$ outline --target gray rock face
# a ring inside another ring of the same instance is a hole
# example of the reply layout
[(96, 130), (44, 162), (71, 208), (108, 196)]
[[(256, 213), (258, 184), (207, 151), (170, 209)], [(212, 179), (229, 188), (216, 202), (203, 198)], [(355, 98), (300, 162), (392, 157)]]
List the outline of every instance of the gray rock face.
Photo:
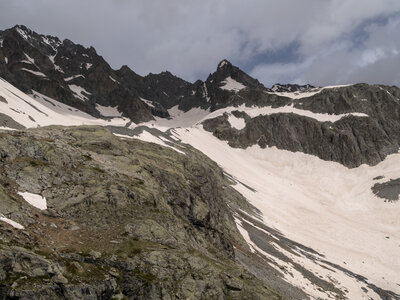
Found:
[[(398, 151), (400, 142), (400, 89), (396, 87), (360, 85), (324, 90), (313, 96), (296, 100), (253, 91), (244, 91), (238, 95), (246, 99), (246, 105), (250, 105), (278, 107), (292, 105), (296, 108), (310, 111), (314, 113), (337, 114), (360, 113), (368, 116), (347, 115), (335, 122), (321, 122), (315, 119), (292, 113), (279, 113), (268, 115), (262, 115), (252, 118), (239, 111), (232, 113), (246, 120), (246, 127), (241, 130), (234, 129), (230, 126), (227, 115), (208, 120), (203, 123), (205, 129), (211, 132), (220, 139), (228, 141), (231, 146), (245, 148), (257, 144), (262, 147), (275, 146), (279, 148), (296, 152), (297, 151), (318, 156), (321, 159), (338, 162), (348, 167), (356, 167), (364, 163), (374, 165), (380, 162), (388, 155)], [(237, 106), (244, 103), (237, 98), (233, 98), (231, 104)]]
[[(0, 75), (21, 90), (28, 93), (33, 90), (84, 111), (96, 117), (101, 116), (95, 107), (96, 103), (106, 106), (117, 106), (120, 111), (136, 122), (147, 121), (153, 118), (150, 107), (140, 100), (139, 95), (134, 86), (120, 84), (117, 74), (102, 57), (98, 55), (93, 47), (85, 48), (68, 40), (61, 41), (56, 37), (40, 35), (23, 26), (17, 26), (3, 32), (3, 42), (0, 48)], [(73, 86), (78, 86), (87, 91), (79, 96), (74, 90)]]
[[(199, 80), (193, 84), (173, 75), (168, 71), (157, 74), (152, 74), (142, 77), (125, 65), (118, 70), (113, 70), (105, 60), (99, 55), (93, 47), (86, 48), (69, 40), (60, 41), (57, 37), (40, 35), (22, 25), (18, 25), (10, 29), (0, 32), (2, 43), (0, 47), (0, 76), (8, 81), (23, 91), (29, 93), (33, 90), (86, 112), (96, 117), (100, 117), (100, 113), (96, 109), (96, 104), (115, 107), (127, 117), (136, 123), (152, 120), (154, 115), (165, 118), (170, 117), (167, 110), (177, 105), (182, 110), (187, 111), (194, 107), (210, 108), (212, 110), (228, 105), (234, 93), (221, 89), (224, 80), (229, 77), (241, 83), (250, 89), (266, 89), (256, 79), (252, 78), (226, 60), (222, 61), (216, 71), (208, 77), (205, 82)], [(75, 92), (73, 86), (83, 87), (84, 91), (80, 96)], [(150, 104), (143, 101), (141, 99), (149, 100)]]
[(282, 84), (276, 83), (278, 84), (274, 84), (270, 89), (270, 91), (275, 92), (304, 92), (309, 91), (315, 88), (316, 87), (309, 84), (304, 85), (292, 84)]
[[(126, 66), (114, 71), (105, 60), (99, 55), (93, 47), (86, 48), (69, 40), (60, 41), (57, 37), (40, 35), (21, 25), (0, 32), (2, 43), (0, 47), (0, 76), (8, 81), (23, 91), (29, 93), (33, 90), (84, 111), (99, 118), (99, 113), (96, 109), (96, 104), (115, 107), (134, 122), (141, 122), (151, 120), (153, 116), (169, 117), (167, 109), (182, 103), (181, 108), (185, 110), (202, 105), (206, 102), (203, 93), (195, 93), (199, 84), (193, 84), (177, 77), (168, 72), (163, 72), (159, 74), (150, 74), (144, 77), (137, 74)], [(86, 92), (78, 96), (74, 90), (73, 85), (83, 88)], [(153, 105), (143, 102), (141, 98), (151, 101)]]
[(373, 190), (374, 194), (381, 198), (385, 199), (385, 201), (391, 201), (389, 202), (397, 201), (399, 200), (400, 190), (400, 178), (392, 180), (382, 183), (376, 183), (372, 188), (372, 192)]
[(13, 119), (7, 115), (2, 113), (0, 113), (0, 127), (5, 127), (17, 129), (24, 129), (25, 127), (17, 122)]
[(345, 87), (330, 89), (325, 89), (313, 96), (294, 101), (294, 107), (312, 111), (316, 113), (338, 114), (342, 114), (355, 112), (364, 113), (375, 119), (392, 121), (398, 121), (400, 114), (400, 107), (399, 105), (400, 91), (399, 87), (393, 87), (378, 85), (357, 84)]
[(209, 98), (210, 107), (211, 111), (224, 107), (228, 106), (231, 101), (231, 97), (235, 97), (235, 92), (227, 90), (221, 89), (228, 77), (238, 82), (244, 86), (251, 90), (265, 90), (264, 86), (257, 80), (251, 77), (237, 67), (232, 65), (229, 61), (223, 59), (218, 65), (217, 69), (214, 73), (209, 75), (206, 81), (203, 86), (204, 92)]
[[(226, 117), (219, 117), (215, 119), (207, 120), (203, 123), (205, 129), (211, 132), (220, 139), (228, 141), (230, 146), (245, 148), (257, 144), (263, 148), (267, 146), (275, 146), (281, 149), (315, 155), (322, 159), (338, 162), (348, 167), (356, 167), (364, 163), (374, 165), (380, 162), (389, 154), (396, 152), (399, 146), (399, 139), (397, 135), (398, 125), (390, 131), (390, 135), (376, 122), (368, 118), (347, 117), (333, 124), (320, 122), (303, 116), (287, 114), (274, 114), (265, 116), (260, 116), (247, 121), (245, 129), (239, 130), (230, 127)], [(394, 135), (396, 139), (391, 139)]]

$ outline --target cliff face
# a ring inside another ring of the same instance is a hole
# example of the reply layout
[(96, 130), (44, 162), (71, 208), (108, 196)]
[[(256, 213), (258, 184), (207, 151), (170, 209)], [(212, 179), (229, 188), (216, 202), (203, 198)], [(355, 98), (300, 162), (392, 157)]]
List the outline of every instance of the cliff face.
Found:
[[(260, 106), (259, 113), (252, 117), (239, 108), (231, 113), (242, 119), (245, 125), (242, 129), (233, 128), (228, 121), (229, 114), (223, 115), (204, 121), (204, 128), (219, 138), (228, 141), (232, 147), (246, 148), (257, 144), (262, 147), (271, 146), (295, 152), (298, 151), (317, 156), (321, 159), (338, 162), (348, 167), (356, 167), (363, 164), (375, 165), (385, 159), (386, 155), (398, 152), (400, 141), (400, 89), (394, 87), (360, 85), (324, 90), (307, 98), (295, 99), (286, 98), (286, 101), (273, 95), (256, 96), (254, 101), (245, 101), (246, 106), (256, 105)], [(263, 113), (262, 107), (271, 106), (271, 112)], [(243, 91), (242, 96), (247, 100), (252, 98), (248, 96), (249, 91)], [(279, 108), (290, 109), (289, 113), (279, 112)], [(232, 104), (238, 106), (244, 102), (237, 102)]]

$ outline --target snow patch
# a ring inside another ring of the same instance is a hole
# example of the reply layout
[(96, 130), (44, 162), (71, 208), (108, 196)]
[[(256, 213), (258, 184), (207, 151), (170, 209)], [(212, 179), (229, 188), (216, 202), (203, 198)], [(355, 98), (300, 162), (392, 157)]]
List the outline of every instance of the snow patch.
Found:
[(141, 97), (139, 97), (141, 101), (142, 101), (148, 105), (150, 107), (155, 108), (155, 107), (152, 102), (152, 101), (145, 99)]
[(53, 63), (55, 70), (61, 73), (65, 73), (64, 72), (61, 67), (55, 64), (55, 56), (57, 55), (57, 51), (56, 50), (56, 54), (49, 56), (50, 61)]
[(120, 84), (118, 81), (111, 76), (109, 74), (109, 79), (110, 79), (114, 82), (118, 84)]
[(34, 65), (35, 65), (35, 60), (28, 55), (29, 54), (24, 53), (24, 54), (28, 61), (28, 63), (30, 63)]
[(224, 85), (219, 87), (222, 88), (220, 89), (231, 91), (237, 92), (247, 87), (233, 79), (230, 76), (225, 79), (225, 80), (220, 83), (223, 83)]
[(25, 68), (21, 68), (20, 70), (28, 72), (40, 77), (47, 77), (46, 75), (41, 72), (37, 71), (30, 70)]
[(113, 107), (109, 106), (109, 107), (96, 104), (96, 108), (100, 113), (102, 115), (108, 117), (120, 117), (122, 116), (122, 112), (119, 112), (117, 108), (117, 106)]
[(4, 130), (11, 131), (17, 130), (12, 128), (1, 126), (0, 126), (0, 130)]
[(203, 95), (206, 99), (207, 102), (210, 102), (210, 97), (208, 96), (208, 92), (207, 87), (205, 82), (204, 81), (203, 87), (204, 91)]
[(223, 62), (222, 60), (218, 66), (218, 68), (222, 68), (224, 66), (228, 64), (229, 63), (225, 60), (223, 60)]
[(16, 27), (16, 30), (26, 41), (29, 37), (25, 31), (18, 27)]
[(75, 98), (81, 99), (83, 101), (89, 100), (88, 99), (86, 95), (91, 95), (91, 93), (87, 92), (83, 87), (72, 84), (70, 85), (68, 85), (71, 91), (75, 94)]
[(155, 127), (160, 130), (165, 131), (173, 127), (189, 127), (194, 125), (198, 123), (204, 119), (210, 113), (209, 110), (205, 110), (200, 108), (193, 108), (187, 112), (180, 110), (177, 105), (168, 110), (171, 118), (167, 119), (165, 118), (155, 117), (155, 121), (150, 121), (142, 125), (150, 127)]
[(25, 227), (20, 224), (8, 218), (1, 214), (0, 215), (0, 221), (2, 221), (9, 224), (10, 225), (17, 229), (25, 229), (23, 228)]
[(70, 81), (76, 78), (80, 77), (85, 78), (85, 76), (81, 74), (77, 74), (79, 75), (75, 75), (65, 78), (64, 77), (64, 81)]
[(51, 45), (49, 40), (46, 36), (42, 36), (42, 41), (43, 43), (48, 45), (52, 47), (52, 45)]
[(155, 136), (151, 134), (151, 133), (147, 131), (143, 131), (142, 133), (136, 136), (130, 136), (118, 134), (113, 134), (115, 135), (122, 138), (135, 138), (143, 141), (148, 142), (154, 143), (162, 146), (167, 147), (174, 150), (179, 153), (186, 155), (185, 152), (182, 151), (166, 143), (165, 141), (169, 141), (164, 138)]
[(274, 108), (270, 106), (262, 107), (255, 106), (249, 107), (242, 105), (238, 107), (229, 107), (217, 110), (211, 113), (205, 117), (202, 121), (220, 116), (224, 113), (230, 113), (235, 110), (241, 111), (246, 113), (252, 118), (262, 115), (268, 115), (280, 113), (292, 113), (303, 116), (315, 119), (321, 122), (335, 122), (339, 120), (344, 117), (350, 116), (363, 117), (370, 117), (364, 113), (350, 113), (335, 115), (326, 114), (322, 113), (314, 113), (310, 111), (296, 108), (293, 105)]
[(41, 210), (43, 210), (47, 209), (47, 203), (45, 197), (35, 194), (26, 192), (18, 192), (19, 195), (23, 197), (25, 201), (26, 201), (33, 206)]
[(242, 118), (238, 118), (233, 115), (234, 114), (229, 114), (228, 118), (228, 122), (232, 125), (230, 126), (239, 130), (245, 128), (246, 124), (244, 119)]

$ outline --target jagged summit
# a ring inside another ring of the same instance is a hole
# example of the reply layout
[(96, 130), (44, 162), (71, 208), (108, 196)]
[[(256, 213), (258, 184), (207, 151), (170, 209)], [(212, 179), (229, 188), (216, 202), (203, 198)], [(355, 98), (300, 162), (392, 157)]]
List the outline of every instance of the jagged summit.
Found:
[(125, 116), (136, 122), (150, 121), (154, 116), (163, 117), (169, 117), (168, 109), (177, 106), (182, 110), (187, 111), (195, 107), (214, 110), (219, 107), (228, 105), (230, 97), (245, 88), (254, 89), (265, 89), (262, 84), (225, 59), (220, 62), (215, 72), (209, 76), (205, 82), (201, 80), (191, 83), (178, 77), (167, 71), (156, 74), (151, 73), (145, 76), (140, 76), (127, 66), (123, 66), (118, 70), (113, 70), (109, 64), (96, 51), (93, 47), (87, 48), (68, 39), (61, 41), (56, 37), (41, 35), (22, 25), (18, 25), (10, 29), (0, 32), (0, 73), (3, 78), (23, 91), (29, 94), (37, 92), (84, 111), (96, 117), (102, 116), (96, 105), (116, 108)]
[(225, 66), (232, 66), (232, 64), (226, 59), (224, 59), (219, 63), (217, 68), (219, 69), (224, 67)]
[(253, 78), (247, 74), (238, 67), (233, 65), (232, 63), (225, 59), (219, 63), (216, 71), (207, 78), (207, 82), (216, 83), (214, 84), (226, 83), (232, 79), (243, 85), (244, 87), (257, 88), (265, 88), (258, 80)]
[(17, 34), (22, 38), (30, 43), (34, 46), (37, 47), (39, 42), (40, 43), (45, 45), (49, 45), (55, 50), (62, 42), (58, 37), (50, 35), (47, 35), (39, 34), (24, 25), (15, 25), (15, 26), (11, 28), (4, 31), (2, 32), (5, 34)]

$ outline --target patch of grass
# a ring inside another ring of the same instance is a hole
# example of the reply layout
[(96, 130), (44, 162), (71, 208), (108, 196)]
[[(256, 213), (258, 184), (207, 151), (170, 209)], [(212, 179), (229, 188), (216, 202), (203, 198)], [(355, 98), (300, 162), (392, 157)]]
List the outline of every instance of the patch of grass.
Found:
[(73, 275), (79, 275), (81, 273), (80, 270), (71, 262), (69, 261), (65, 264), (67, 272)]
[(150, 273), (140, 271), (138, 268), (135, 268), (133, 272), (134, 272), (135, 275), (139, 277), (144, 281), (146, 285), (150, 286), (152, 283), (156, 281), (157, 277), (154, 275)]
[(87, 257), (91, 256), (90, 254), (91, 250), (90, 248), (86, 248), (81, 251), (81, 255)]
[(42, 284), (50, 281), (51, 277), (50, 275), (45, 275), (41, 276), (31, 277), (24, 273), (20, 273), (12, 272), (8, 271), (7, 273), (6, 271), (6, 278), (4, 282), (1, 282), (7, 284), (11, 284), (16, 281), (18, 282), (18, 287), (17, 285), (16, 289), (23, 288), (28, 286), (32, 286), (38, 284)]
[(82, 271), (80, 271), (74, 266), (73, 261), (66, 261), (65, 264), (67, 272), (66, 274), (62, 274), (72, 283), (76, 283), (83, 282), (89, 283), (95, 281), (99, 281), (104, 280), (109, 272), (109, 268), (106, 266), (96, 265), (88, 263), (79, 263), (82, 267)]
[(16, 163), (24, 163), (28, 164), (33, 167), (46, 166), (49, 164), (46, 162), (37, 160), (33, 158), (24, 156), (19, 156), (21, 157), (16, 157), (13, 162)]
[(100, 173), (104, 174), (105, 172), (106, 171), (98, 167), (92, 167), (92, 171), (93, 170)]
[(44, 283), (42, 282), (48, 281), (52, 278), (51, 277), (50, 275), (44, 275), (42, 276), (33, 277), (29, 277), (25, 279), (24, 279), (22, 283), (30, 285)]
[(47, 137), (41, 137), (36, 139), (41, 142), (53, 143), (55, 140), (51, 138)]
[(90, 154), (83, 154), (83, 157), (87, 160), (93, 160), (93, 159)]
[(63, 253), (71, 254), (69, 253), (76, 253), (79, 251), (75, 248), (73, 247), (67, 247), (63, 249), (60, 251)]
[(139, 240), (133, 239), (134, 240), (129, 240), (124, 242), (119, 245), (118, 249), (115, 250), (115, 254), (120, 257), (129, 257), (131, 258), (137, 255), (139, 255), (145, 252), (155, 250), (169, 248), (169, 247), (164, 245), (148, 241)]
[(142, 185), (146, 184), (145, 183), (144, 180), (143, 180), (139, 178), (134, 178), (135, 182), (135, 184)]
[(46, 258), (49, 258), (53, 256), (52, 252), (50, 250), (44, 249), (37, 249), (39, 250), (34, 250), (35, 253)]
[(210, 247), (206, 250), (208, 250), (208, 252), (214, 256), (217, 256), (217, 250), (216, 252), (215, 248)]

